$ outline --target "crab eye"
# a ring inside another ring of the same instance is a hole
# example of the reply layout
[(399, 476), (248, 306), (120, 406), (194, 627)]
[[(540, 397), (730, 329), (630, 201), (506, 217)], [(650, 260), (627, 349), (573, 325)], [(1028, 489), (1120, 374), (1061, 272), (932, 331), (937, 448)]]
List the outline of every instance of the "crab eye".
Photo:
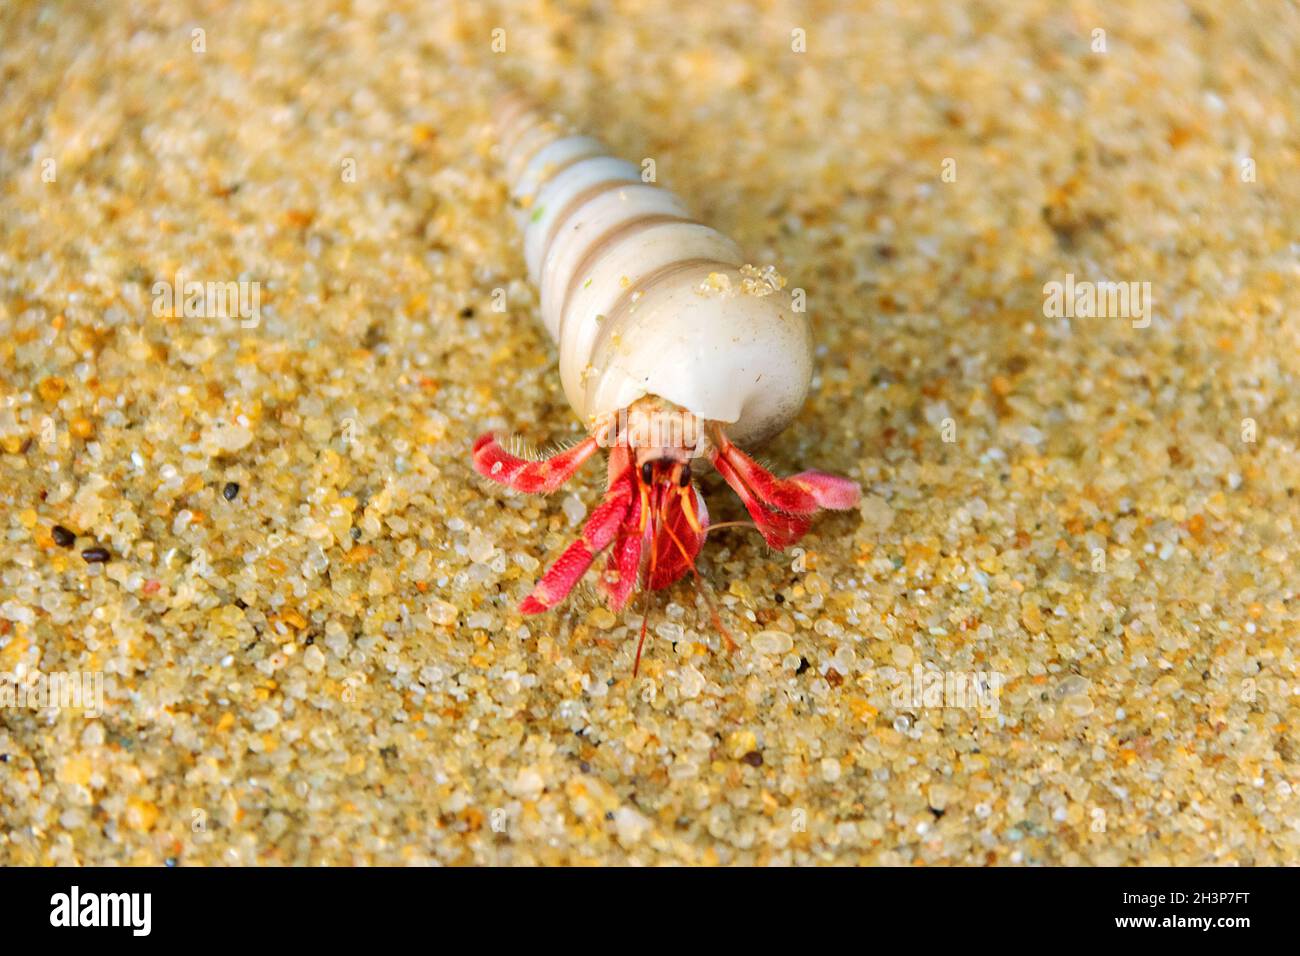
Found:
[(679, 485), (683, 488), (687, 487), (690, 483), (692, 478), (692, 474), (689, 462), (684, 462), (682, 466), (679, 477)]
[(643, 483), (647, 484), (651, 484), (653, 480), (653, 464), (650, 460), (643, 463), (641, 470), (641, 478)]

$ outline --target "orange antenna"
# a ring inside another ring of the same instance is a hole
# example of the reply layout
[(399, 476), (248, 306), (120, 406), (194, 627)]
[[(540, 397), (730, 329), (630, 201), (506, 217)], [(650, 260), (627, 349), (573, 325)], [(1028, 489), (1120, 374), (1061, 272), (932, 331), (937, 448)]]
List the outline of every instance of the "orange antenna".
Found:
[(665, 523), (664, 528), (685, 560), (697, 584), (702, 588), (701, 592), (708, 606), (714, 626), (721, 634), (726, 642), (729, 651), (734, 651), (738, 646), (725, 627), (722, 622), (720, 613), (716, 603), (713, 599), (710, 586), (700, 575), (695, 565), (694, 559), (688, 552), (669, 524)]
[[(658, 515), (652, 512), (649, 518), (651, 525), (651, 541), (649, 569), (643, 590), (645, 597), (645, 602), (639, 640), (635, 657), (633, 674), (634, 680), (638, 675), (640, 661), (647, 631), (649, 608), (650, 584), (653, 580), (655, 571), (658, 537), (661, 526), (657, 519)], [(643, 509), (643, 522), (646, 518), (646, 512), (652, 509)]]
[(637, 677), (639, 672), (639, 664), (647, 631), (649, 607), (649, 589), (643, 589), (644, 601), (644, 606), (643, 617), (634, 665), (633, 675), (634, 681)]
[(706, 535), (715, 531), (731, 528), (746, 528), (762, 532), (755, 523), (747, 521), (730, 521), (711, 524), (703, 531)]

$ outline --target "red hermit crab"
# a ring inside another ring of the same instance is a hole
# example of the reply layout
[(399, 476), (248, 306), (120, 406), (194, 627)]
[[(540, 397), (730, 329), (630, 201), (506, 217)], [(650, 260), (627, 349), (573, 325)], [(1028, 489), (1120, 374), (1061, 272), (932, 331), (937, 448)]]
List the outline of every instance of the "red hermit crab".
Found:
[(805, 400), (813, 368), (810, 329), (774, 271), (747, 266), (733, 241), (690, 219), (680, 198), (643, 180), (638, 166), (606, 155), (602, 146), (589, 137), (570, 134), (515, 92), (498, 100), (493, 116), (510, 189), (523, 228), (526, 264), (541, 293), (541, 316), (559, 347), (562, 384), (569, 402), (589, 428), (589, 438), (552, 458), (530, 460), (508, 453), (490, 432), (474, 442), (473, 463), (479, 474), (524, 493), (550, 494), (603, 446), (608, 448), (608, 489), (573, 542), (546, 572), (519, 609), (528, 615), (545, 611), (562, 601), (602, 551), (609, 551), (598, 585), (615, 612), (622, 608), (639, 579), (648, 590), (667, 588), (693, 567), (709, 526), (706, 506), (693, 482), (694, 470), (706, 459), (738, 494), (768, 544), (782, 550), (802, 537), (818, 509), (851, 509), (859, 500), (859, 487), (849, 479), (814, 471), (778, 479), (737, 447), (762, 442), (788, 425)]

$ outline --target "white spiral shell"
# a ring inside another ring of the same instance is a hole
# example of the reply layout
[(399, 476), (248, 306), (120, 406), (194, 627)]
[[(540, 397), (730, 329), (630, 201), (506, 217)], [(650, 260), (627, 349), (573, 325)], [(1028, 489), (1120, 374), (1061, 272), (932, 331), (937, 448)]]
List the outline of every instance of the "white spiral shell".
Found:
[(726, 423), (728, 435), (739, 443), (757, 443), (783, 429), (803, 405), (812, 373), (811, 337), (805, 315), (794, 310), (788, 293), (747, 265), (734, 242), (710, 228), (690, 220), (685, 204), (674, 194), (642, 181), (640, 167), (609, 156), (594, 138), (569, 134), (516, 93), (499, 99), (494, 116), (508, 182), (523, 231), (526, 264), (540, 292), (541, 316), (559, 348), (562, 384), (572, 408), (589, 425), (649, 394), (666, 400), (704, 419)]

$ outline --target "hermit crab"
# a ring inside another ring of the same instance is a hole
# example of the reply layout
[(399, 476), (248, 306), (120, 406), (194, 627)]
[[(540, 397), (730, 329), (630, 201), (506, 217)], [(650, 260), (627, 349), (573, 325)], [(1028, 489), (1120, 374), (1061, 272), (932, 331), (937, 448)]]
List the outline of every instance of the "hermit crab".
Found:
[(812, 375), (812, 350), (809, 324), (774, 271), (747, 266), (736, 243), (692, 219), (680, 198), (643, 180), (641, 167), (609, 156), (597, 140), (573, 133), (516, 91), (497, 99), (492, 118), (513, 206), (521, 223), (527, 269), (539, 289), (541, 318), (558, 345), (562, 385), (569, 403), (589, 429), (589, 437), (559, 454), (536, 460), (512, 454), (489, 432), (473, 444), (473, 465), (482, 476), (524, 493), (550, 494), (602, 447), (608, 449), (608, 489), (572, 543), (545, 573), (519, 608), (525, 615), (544, 612), (562, 601), (602, 552), (608, 552), (598, 586), (614, 612), (621, 610), (639, 580), (647, 590), (667, 588), (693, 568), (710, 525), (705, 504), (692, 479), (706, 460), (740, 498), (768, 545), (782, 550), (802, 538), (818, 509), (850, 509), (859, 501), (859, 487), (849, 479), (811, 470), (779, 479), (741, 450), (774, 436), (792, 420), (804, 402)]

